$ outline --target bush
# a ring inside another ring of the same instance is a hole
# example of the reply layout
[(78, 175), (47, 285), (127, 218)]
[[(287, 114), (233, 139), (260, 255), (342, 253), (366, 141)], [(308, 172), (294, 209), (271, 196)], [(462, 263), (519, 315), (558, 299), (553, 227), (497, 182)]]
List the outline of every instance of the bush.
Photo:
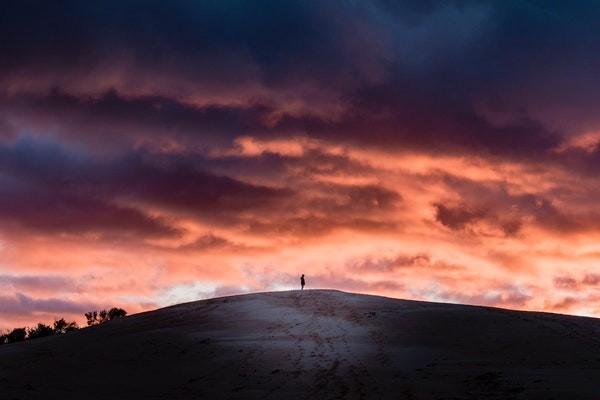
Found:
[(76, 322), (72, 321), (73, 322), (68, 322), (63, 318), (62, 318), (58, 320), (55, 320), (53, 330), (54, 334), (63, 334), (79, 329), (79, 328)]
[(5, 334), (0, 334), (0, 345), (8, 343), (11, 343), (23, 341), (27, 339), (33, 339), (50, 336), (57, 334), (64, 334), (79, 329), (79, 328), (76, 322), (68, 322), (63, 318), (55, 320), (53, 327), (40, 323), (39, 322), (35, 328), (17, 328)]
[(113, 307), (109, 311), (105, 310), (95, 311), (91, 311), (84, 314), (86, 318), (88, 326), (98, 325), (127, 315), (127, 313), (124, 309), (120, 308)]
[(91, 311), (84, 314), (86, 318), (88, 327), (89, 326), (96, 325), (100, 323), (98, 320), (98, 312), (96, 311)]
[(117, 318), (124, 317), (128, 314), (127, 313), (124, 309), (120, 308), (111, 308), (108, 313), (108, 320), (112, 320)]
[(28, 337), (28, 339), (32, 339), (44, 337), (51, 336), (54, 334), (54, 329), (51, 327), (47, 325), (40, 323), (39, 322), (35, 328), (29, 328), (27, 333)]
[(9, 332), (6, 336), (6, 343), (12, 343), (24, 341), (27, 333), (25, 328), (16, 328)]

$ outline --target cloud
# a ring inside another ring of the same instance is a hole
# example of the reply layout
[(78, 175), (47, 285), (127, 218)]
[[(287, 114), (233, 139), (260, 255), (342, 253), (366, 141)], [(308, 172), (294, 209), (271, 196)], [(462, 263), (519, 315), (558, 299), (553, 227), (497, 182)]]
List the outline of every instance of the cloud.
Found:
[(177, 247), (177, 251), (208, 252), (217, 252), (238, 253), (266, 250), (259, 247), (246, 245), (241, 243), (237, 243), (223, 237), (208, 233), (201, 236), (189, 243), (183, 244)]
[[(67, 141), (82, 144), (93, 150), (117, 151), (124, 146), (129, 146), (139, 143), (175, 141), (198, 148), (229, 143), (240, 134), (249, 133), (266, 127), (264, 122), (273, 110), (271, 106), (258, 104), (247, 104), (231, 105), (211, 104), (196, 106), (180, 102), (176, 99), (154, 95), (146, 95), (129, 97), (113, 89), (91, 96), (80, 97), (54, 90), (48, 93), (20, 95), (5, 97), (0, 97), (0, 111), (18, 123), (21, 129), (26, 129), (30, 132), (46, 134), (51, 132)], [(81, 131), (85, 131), (85, 135), (81, 135)]]
[[(307, 276), (306, 278), (308, 287), (312, 288), (335, 289), (356, 292), (371, 293), (381, 291), (396, 291), (404, 288), (403, 283), (389, 279), (387, 280), (369, 280), (340, 275), (331, 273), (325, 273)], [(285, 281), (293, 286), (298, 278), (291, 276)]]
[[(214, 175), (196, 168), (184, 159), (157, 157), (134, 152), (127, 156), (106, 162), (99, 162), (79, 157), (58, 147), (39, 145), (35, 142), (22, 142), (0, 148), (6, 181), (2, 188), (0, 217), (7, 221), (20, 224), (30, 229), (44, 231), (61, 231), (79, 233), (90, 231), (122, 231), (153, 236), (179, 236), (182, 230), (170, 225), (166, 218), (149, 215), (141, 208), (141, 204), (150, 204), (164, 207), (169, 210), (186, 212), (208, 216), (222, 215), (231, 212), (232, 216), (245, 210), (266, 208), (275, 201), (292, 195), (290, 190), (272, 188), (244, 183), (228, 177)], [(136, 199), (140, 205), (121, 206), (123, 199)]]
[(161, 236), (179, 236), (180, 230), (168, 225), (163, 219), (149, 216), (140, 211), (130, 207), (121, 207), (104, 201), (71, 194), (49, 193), (35, 190), (25, 191), (12, 191), (2, 190), (0, 194), (0, 206), (1, 210), (0, 217), (7, 225), (16, 224), (30, 230), (46, 233), (67, 233), (74, 234), (97, 233), (112, 234), (127, 233), (137, 233), (148, 237)]
[(433, 206), (436, 212), (435, 217), (437, 221), (453, 230), (481, 231), (482, 227), (477, 225), (485, 224), (507, 236), (519, 235), (524, 228), (533, 226), (559, 234), (573, 234), (598, 231), (600, 227), (600, 216), (585, 198), (594, 196), (596, 189), (583, 187), (577, 189), (585, 194), (574, 194), (571, 188), (558, 189), (559, 183), (553, 184), (553, 190), (536, 192), (535, 188), (513, 188), (504, 181), (478, 181), (457, 176), (444, 175), (441, 179), (447, 189), (458, 201), (433, 202)]
[(37, 290), (41, 289), (48, 290), (77, 291), (77, 285), (71, 278), (55, 275), (22, 275), (0, 274), (0, 287), (4, 286), (18, 290)]
[(488, 288), (485, 293), (471, 293), (456, 291), (443, 291), (437, 295), (445, 301), (457, 302), (466, 304), (483, 305), (499, 307), (525, 307), (529, 301), (532, 300), (532, 296), (528, 294), (526, 289), (515, 286), (506, 285), (502, 287)]
[(460, 205), (453, 207), (449, 207), (443, 204), (437, 203), (434, 206), (436, 210), (436, 220), (451, 229), (456, 230), (462, 229), (469, 224), (478, 221), (486, 216), (486, 212), (483, 210), (478, 210), (470, 208), (466, 205)]
[[(169, 9), (151, 2), (140, 8), (104, 6), (91, 13), (88, 6), (68, 2), (47, 10), (40, 6), (34, 13), (14, 7), (1, 32), (7, 43), (20, 43), (6, 48), (7, 62), (0, 66), (0, 77), (7, 88), (2, 107), (14, 119), (33, 130), (69, 134), (69, 140), (88, 142), (93, 147), (158, 137), (165, 132), (188, 145), (207, 146), (246, 134), (274, 136), (301, 132), (310, 136), (371, 146), (419, 149), (423, 151), (461, 151), (465, 149), (522, 157), (543, 154), (560, 142), (555, 130), (522, 112), (501, 109), (496, 93), (505, 81), (488, 60), (497, 58), (500, 65), (511, 57), (490, 51), (490, 42), (506, 44), (501, 25), (497, 30), (487, 28), (495, 15), (503, 24), (504, 9), (495, 4), (435, 4), (425, 9), (410, 1), (402, 6), (402, 12), (379, 1), (333, 6), (312, 1), (300, 4), (250, 8), (240, 3), (230, 7), (175, 2)], [(141, 14), (146, 22), (124, 23), (120, 17), (125, 12)], [(521, 40), (525, 53), (535, 62), (536, 46)], [(499, 91), (516, 102), (522, 98), (505, 90)], [(64, 24), (48, 26), (49, 14)], [(492, 115), (508, 114), (500, 124)], [(494, 111), (481, 112), (481, 102)], [(456, 69), (457, 60), (471, 59)], [(28, 80), (22, 80), (20, 71), (27, 71)], [(517, 14), (528, 14), (522, 9), (514, 9)], [(76, 135), (84, 128), (88, 135)], [(543, 31), (544, 25), (534, 26)]]
[[(239, 227), (252, 235), (273, 233), (299, 237), (319, 236), (343, 229), (366, 231), (397, 230), (398, 224), (389, 216), (402, 206), (402, 195), (382, 185), (335, 183), (312, 178), (325, 172), (322, 168), (315, 172), (313, 162), (316, 152), (311, 150), (305, 157), (283, 158), (280, 174), (286, 174), (289, 168), (304, 169), (302, 185), (292, 189), (286, 181), (268, 185), (246, 181), (215, 172), (222, 168), (222, 160), (196, 154), (179, 153), (165, 154), (142, 150), (132, 150), (115, 157), (101, 157), (37, 139), (24, 138), (14, 143), (0, 146), (0, 164), (3, 168), (5, 184), (1, 190), (4, 206), (0, 216), (7, 224), (42, 233), (56, 232), (77, 235), (89, 234), (108, 240), (122, 236), (145, 238), (180, 238), (187, 234), (186, 229), (176, 224), (179, 219), (187, 218), (216, 227)], [(348, 174), (346, 167), (355, 165), (347, 157), (322, 155), (321, 162), (338, 165), (327, 170)], [(255, 162), (227, 156), (228, 164), (243, 166)], [(205, 240), (192, 245), (188, 243), (182, 249), (206, 247)], [(240, 249), (246, 246), (240, 243), (233, 247)], [(213, 249), (219, 243), (211, 241)]]
[(567, 312), (578, 306), (581, 302), (579, 299), (571, 296), (567, 296), (560, 300), (560, 301), (553, 303), (548, 306), (549, 309), (561, 312)]
[[(232, 2), (147, 1), (142, 4), (91, 3), (70, 0), (51, 3), (14, 2), (4, 5), (0, 20), (3, 53), (0, 68), (0, 285), (31, 297), (4, 296), (13, 309), (59, 308), (66, 291), (92, 302), (107, 296), (125, 302), (129, 312), (160, 304), (161, 292), (176, 287), (168, 301), (240, 290), (258, 290), (297, 286), (297, 271), (306, 271), (310, 284), (381, 294), (542, 310), (566, 306), (570, 312), (597, 313), (593, 256), (600, 234), (598, 167), (600, 163), (597, 63), (600, 6), (592, 3), (444, 1), (279, 2), (267, 5)], [(61, 282), (62, 276), (101, 276), (91, 282)], [(565, 274), (574, 265), (582, 266), (579, 273)], [(198, 291), (184, 284), (199, 281)]]
[(82, 302), (78, 302), (56, 298), (44, 298), (38, 299), (30, 297), (22, 293), (18, 292), (11, 296), (0, 296), (0, 312), (6, 315), (13, 316), (33, 315), (37, 313), (45, 313), (68, 314), (83, 313), (98, 308), (96, 304)]
[(309, 215), (301, 217), (294, 217), (272, 221), (265, 222), (259, 221), (249, 221), (247, 224), (248, 232), (256, 234), (276, 234), (304, 238), (317, 237), (331, 233), (336, 230), (343, 229), (378, 232), (389, 231), (393, 231), (397, 229), (397, 225), (393, 222), (364, 218), (344, 218), (342, 219), (321, 217), (313, 215)]
[(236, 295), (247, 293), (247, 288), (238, 286), (229, 285), (227, 286), (220, 286), (216, 288), (215, 289), (212, 296), (209, 297), (220, 297)]
[(561, 276), (559, 277), (555, 277), (554, 279), (554, 283), (555, 287), (559, 289), (572, 290), (577, 290), (578, 288), (578, 282), (573, 278), (565, 276)]
[(348, 268), (353, 271), (364, 273), (391, 273), (401, 271), (421, 270), (422, 271), (427, 270), (428, 273), (455, 271), (463, 269), (464, 267), (442, 260), (438, 260), (425, 253), (411, 255), (401, 254), (391, 257), (382, 257), (354, 260), (348, 263)]
[(584, 285), (588, 285), (593, 286), (600, 284), (600, 274), (586, 274), (583, 279), (582, 282)]

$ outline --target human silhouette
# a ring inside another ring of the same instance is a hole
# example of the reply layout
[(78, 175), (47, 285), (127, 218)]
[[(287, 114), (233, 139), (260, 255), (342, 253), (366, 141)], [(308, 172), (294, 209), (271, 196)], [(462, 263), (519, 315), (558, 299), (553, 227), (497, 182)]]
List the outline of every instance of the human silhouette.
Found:
[(301, 287), (301, 289), (302, 291), (305, 285), (305, 278), (303, 273), (300, 279)]

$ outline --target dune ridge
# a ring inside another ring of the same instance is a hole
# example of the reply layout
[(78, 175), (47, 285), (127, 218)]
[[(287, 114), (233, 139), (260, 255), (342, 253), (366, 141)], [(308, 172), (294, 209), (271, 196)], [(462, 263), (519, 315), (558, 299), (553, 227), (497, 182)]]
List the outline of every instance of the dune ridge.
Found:
[(99, 399), (509, 399), (600, 399), (600, 319), (482, 307), (412, 301), (326, 290), (307, 290), (250, 294), (192, 302), (135, 315), (65, 335), (0, 346), (0, 399), (74, 398)]

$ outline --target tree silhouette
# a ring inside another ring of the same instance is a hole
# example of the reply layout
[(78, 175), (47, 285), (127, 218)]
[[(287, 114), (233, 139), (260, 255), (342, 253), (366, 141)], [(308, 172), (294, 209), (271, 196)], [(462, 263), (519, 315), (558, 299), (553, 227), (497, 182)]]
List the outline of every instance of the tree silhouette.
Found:
[(127, 313), (124, 309), (120, 308), (111, 308), (108, 313), (108, 320), (112, 320), (117, 318), (124, 317), (128, 314)]
[(53, 330), (55, 335), (56, 334), (62, 334), (70, 332), (79, 329), (79, 328), (76, 322), (72, 321), (73, 322), (67, 322), (64, 318), (60, 318), (62, 319), (55, 320)]
[(98, 325), (106, 322), (112, 320), (122, 317), (126, 316), (127, 314), (126, 310), (119, 308), (114, 307), (109, 310), (104, 309), (99, 311), (91, 311), (84, 314), (86, 318), (88, 326)]
[(39, 323), (34, 328), (16, 328), (11, 331), (4, 334), (0, 334), (0, 345), (8, 343), (12, 343), (32, 339), (67, 333), (79, 329), (78, 325), (75, 321), (67, 322), (64, 318), (56, 319), (52, 327), (43, 323)]
[(98, 312), (96, 311), (89, 311), (91, 312), (87, 312), (84, 314), (86, 318), (88, 327), (89, 326), (96, 325), (99, 323), (98, 320)]
[(32, 339), (44, 337), (51, 336), (54, 334), (54, 329), (50, 326), (40, 323), (39, 322), (35, 328), (29, 328), (27, 333), (28, 337), (28, 339)]
[(9, 332), (6, 336), (6, 343), (12, 343), (24, 341), (27, 333), (25, 328), (16, 328)]

